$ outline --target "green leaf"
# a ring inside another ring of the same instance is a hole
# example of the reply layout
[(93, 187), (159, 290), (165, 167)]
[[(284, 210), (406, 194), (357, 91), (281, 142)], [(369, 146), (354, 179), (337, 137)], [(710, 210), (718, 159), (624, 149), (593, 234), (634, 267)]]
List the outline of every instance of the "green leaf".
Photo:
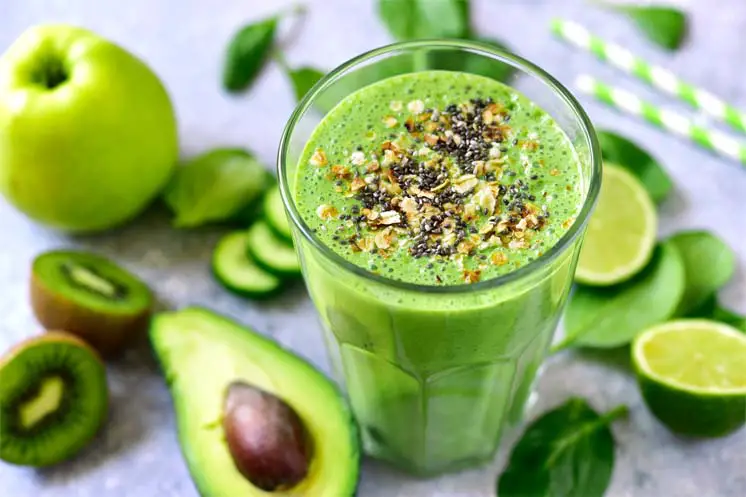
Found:
[(326, 74), (312, 67), (300, 67), (302, 68), (288, 70), (288, 75), (291, 80), (296, 98), (299, 102), (303, 98), (308, 91)]
[(582, 398), (572, 398), (560, 406), (544, 414), (530, 425), (513, 449), (506, 470), (499, 476), (497, 494), (502, 497), (602, 497), (608, 487), (614, 467), (614, 440), (609, 427), (612, 422), (627, 412), (626, 406), (619, 406), (600, 417)]
[(230, 92), (238, 92), (247, 88), (252, 83), (263, 67), (273, 46), (278, 21), (278, 17), (273, 17), (262, 21), (244, 26), (234, 36), (228, 46), (224, 65), (223, 80), (223, 87)]
[[(487, 58), (480, 55), (467, 53), (462, 51), (434, 51), (429, 53), (428, 62), (428, 68), (433, 69), (459, 71), (480, 75), (504, 82), (507, 82), (516, 70), (513, 66), (494, 59)], [(513, 51), (499, 40), (488, 38), (477, 37), (470, 39), (488, 44), (495, 48), (505, 51)]]
[(192, 228), (212, 222), (220, 222), (229, 220), (258, 199), (271, 181), (271, 176), (266, 170), (253, 156), (243, 149), (226, 149), (214, 149), (197, 157), (177, 169), (164, 193), (164, 200), (175, 215), (174, 226), (182, 228)]
[(746, 317), (722, 306), (719, 302), (717, 296), (713, 294), (698, 307), (686, 315), (686, 317), (695, 318), (700, 318), (709, 319), (725, 323), (745, 333), (746, 333)]
[(677, 247), (684, 263), (685, 277), (685, 290), (676, 314), (680, 316), (684, 316), (700, 306), (730, 280), (735, 273), (736, 263), (735, 254), (725, 242), (713, 234), (703, 231), (689, 231), (676, 234), (669, 238), (670, 242)]
[(555, 349), (559, 349), (572, 345), (602, 348), (610, 348), (627, 344), (643, 329), (666, 320), (673, 316), (684, 293), (685, 281), (684, 264), (676, 246), (668, 241), (657, 246), (651, 261), (645, 269), (631, 280), (611, 287), (592, 287), (578, 286), (570, 299), (565, 318), (566, 339)]
[(463, 38), (469, 36), (470, 32), (469, 7), (468, 0), (379, 0), (379, 14), (382, 20), (392, 35), (399, 40), (408, 40), (426, 38)]
[(680, 47), (686, 35), (687, 29), (687, 19), (685, 14), (676, 8), (659, 6), (609, 5), (613, 8), (626, 15), (636, 24), (638, 28), (649, 40), (665, 49), (674, 50)]
[(655, 202), (660, 202), (665, 199), (672, 187), (673, 183), (663, 167), (646, 151), (628, 139), (610, 131), (600, 130), (597, 134), (602, 152), (603, 160), (624, 167), (637, 177), (641, 182)]

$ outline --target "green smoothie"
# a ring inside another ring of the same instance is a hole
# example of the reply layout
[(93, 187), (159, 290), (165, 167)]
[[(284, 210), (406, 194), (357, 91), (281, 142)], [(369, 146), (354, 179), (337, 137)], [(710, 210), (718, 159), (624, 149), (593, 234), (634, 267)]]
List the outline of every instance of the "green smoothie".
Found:
[(433, 473), (473, 464), (492, 456), (504, 426), (519, 421), (570, 286), (578, 244), (526, 276), (490, 286), (490, 280), (512, 273), (541, 257), (563, 237), (579, 213), (587, 186), (571, 141), (547, 113), (517, 91), (491, 79), (459, 72), (425, 71), (388, 78), (350, 94), (331, 111), (315, 129), (299, 161), (294, 182), (294, 200), (299, 213), (321, 243), (348, 264), (379, 276), (372, 278), (351, 270), (303, 240), (298, 244), (307, 285), (322, 318), (335, 365), (345, 383), (369, 453), (419, 473)]

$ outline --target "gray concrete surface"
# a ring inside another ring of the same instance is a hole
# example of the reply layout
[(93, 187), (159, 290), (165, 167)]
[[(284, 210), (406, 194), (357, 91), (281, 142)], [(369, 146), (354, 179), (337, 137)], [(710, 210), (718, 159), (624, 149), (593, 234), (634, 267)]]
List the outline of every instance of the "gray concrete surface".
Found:
[[(121, 43), (147, 60), (166, 82), (178, 109), (184, 157), (220, 144), (248, 145), (271, 167), (283, 125), (293, 106), (291, 90), (277, 67), (270, 67), (249, 95), (229, 98), (217, 84), (223, 50), (230, 34), (244, 21), (273, 13), (290, 2), (267, 0), (131, 0), (124, 2), (85, 0), (12, 0), (4, 2), (0, 22), (0, 49), (4, 49), (26, 26), (47, 21), (64, 21), (86, 26)], [(40, 330), (30, 312), (26, 294), (29, 262), (37, 252), (53, 247), (72, 246), (96, 250), (113, 257), (148, 280), (168, 307), (199, 303), (218, 309), (272, 336), (327, 370), (326, 358), (311, 304), (301, 287), (272, 302), (260, 304), (239, 300), (222, 291), (209, 277), (208, 260), (219, 231), (211, 229), (180, 233), (169, 230), (166, 213), (155, 211), (119, 232), (84, 238), (69, 238), (30, 223), (0, 200), (0, 350)], [(574, 19), (746, 108), (746, 82), (742, 65), (746, 57), (746, 4), (741, 0), (691, 1), (683, 6), (690, 12), (693, 25), (689, 43), (673, 56), (654, 49), (624, 20), (579, 1), (551, 0), (476, 0), (472, 14), (480, 32), (500, 37), (569, 85), (579, 72), (590, 72), (673, 107), (677, 105), (576, 50), (551, 39), (546, 25), (551, 17), (559, 15)], [(41, 472), (0, 464), (0, 497), (197, 497), (179, 452), (169, 396), (145, 345), (109, 367), (112, 402), (111, 420), (93, 445), (73, 461)], [(693, 441), (672, 436), (647, 413), (631, 375), (612, 361), (570, 353), (551, 360), (539, 385), (540, 399), (534, 410), (539, 412), (573, 395), (585, 396), (600, 410), (625, 402), (631, 407), (630, 419), (616, 423), (617, 461), (608, 497), (743, 497), (746, 493), (746, 430), (721, 440)], [(661, 235), (694, 227), (714, 230), (738, 252), (739, 272), (723, 293), (724, 302), (746, 313), (746, 170), (583, 98), (583, 102), (597, 125), (623, 131), (656, 153), (676, 181), (675, 192), (662, 207)], [(329, 68), (360, 52), (391, 41), (375, 15), (373, 0), (309, 0), (310, 14), (289, 53), (289, 61)], [(360, 497), (495, 496), (495, 479), (504, 461), (504, 452), (487, 467), (430, 480), (410, 478), (374, 462), (365, 462), (360, 488)]]

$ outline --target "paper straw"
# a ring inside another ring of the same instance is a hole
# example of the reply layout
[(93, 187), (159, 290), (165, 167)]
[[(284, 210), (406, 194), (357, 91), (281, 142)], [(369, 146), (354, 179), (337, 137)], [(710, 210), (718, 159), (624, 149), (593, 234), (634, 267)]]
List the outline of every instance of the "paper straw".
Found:
[(623, 89), (613, 87), (597, 80), (589, 75), (581, 75), (576, 79), (576, 84), (580, 91), (593, 96), (597, 99), (631, 115), (637, 116), (654, 125), (688, 139), (705, 148), (718, 154), (740, 162), (746, 165), (746, 145), (739, 141), (727, 135), (715, 130), (695, 124), (689, 119), (677, 113), (656, 106)]
[(605, 41), (589, 32), (586, 28), (576, 23), (559, 19), (554, 19), (551, 25), (552, 32), (561, 38), (580, 48), (587, 50), (594, 54), (600, 59), (681, 100), (717, 120), (726, 123), (739, 132), (746, 133), (746, 114), (706, 90), (697, 87), (683, 81), (668, 70), (649, 63), (634, 55), (627, 49), (619, 45)]

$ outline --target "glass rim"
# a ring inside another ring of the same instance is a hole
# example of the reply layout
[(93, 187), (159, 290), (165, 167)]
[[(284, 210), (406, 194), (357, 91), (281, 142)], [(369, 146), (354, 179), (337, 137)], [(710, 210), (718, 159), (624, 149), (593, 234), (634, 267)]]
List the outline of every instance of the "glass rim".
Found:
[[(283, 131), (277, 155), (277, 172), (282, 200), (292, 222), (308, 242), (331, 262), (360, 277), (384, 285), (411, 292), (449, 294), (477, 292), (504, 286), (532, 275), (558, 258), (578, 237), (587, 223), (598, 197), (601, 181), (601, 152), (592, 122), (577, 100), (564, 85), (538, 66), (524, 58), (483, 42), (445, 39), (426, 39), (413, 41), (397, 42), (370, 50), (348, 60), (335, 68), (319, 80), (304, 96), (293, 111)], [(417, 49), (438, 47), (449, 49), (460, 49), (504, 62), (541, 81), (572, 110), (575, 120), (580, 124), (589, 149), (591, 165), (590, 183), (581, 208), (572, 226), (547, 252), (515, 270), (503, 275), (474, 283), (462, 283), (454, 285), (429, 285), (407, 282), (380, 275), (354, 264), (335, 252), (319, 240), (302, 218), (297, 209), (290, 190), (285, 163), (288, 159), (290, 139), (297, 124), (309, 109), (318, 95), (326, 89), (350, 69), (377, 57)]]

